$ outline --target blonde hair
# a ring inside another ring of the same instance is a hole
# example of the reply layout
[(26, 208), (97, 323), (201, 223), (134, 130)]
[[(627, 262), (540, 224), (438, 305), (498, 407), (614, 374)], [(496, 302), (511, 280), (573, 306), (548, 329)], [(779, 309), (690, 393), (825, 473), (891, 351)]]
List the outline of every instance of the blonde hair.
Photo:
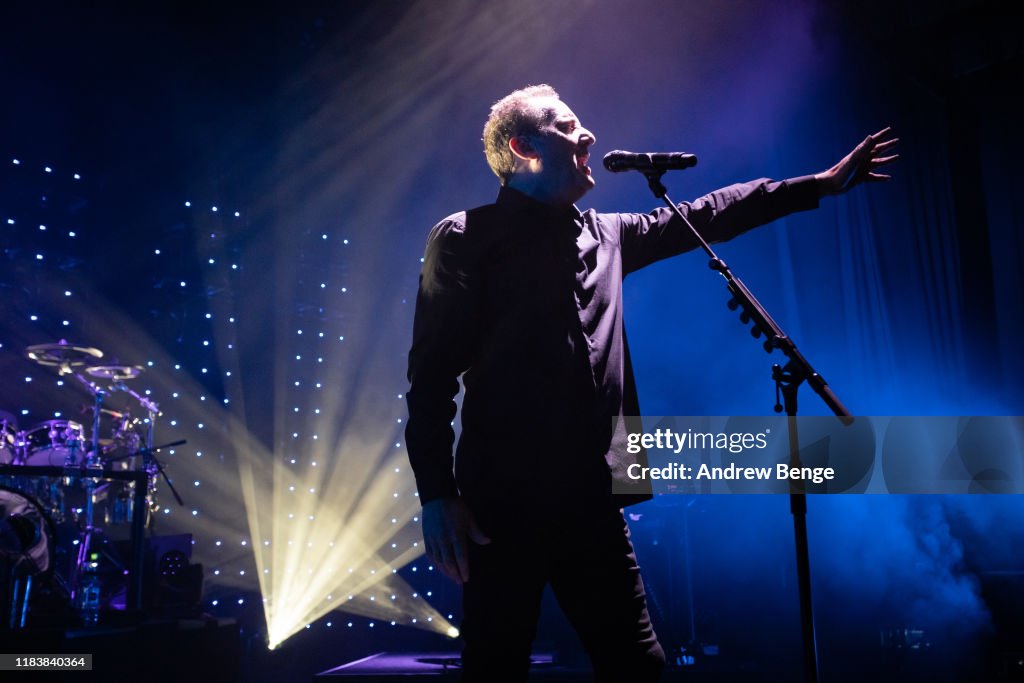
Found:
[(484, 151), (488, 164), (504, 186), (514, 171), (514, 158), (508, 142), (514, 137), (535, 132), (553, 119), (555, 114), (553, 109), (534, 106), (530, 101), (535, 98), (546, 97), (559, 99), (558, 93), (549, 85), (541, 84), (526, 87), (512, 92), (499, 100), (492, 106), (483, 130)]

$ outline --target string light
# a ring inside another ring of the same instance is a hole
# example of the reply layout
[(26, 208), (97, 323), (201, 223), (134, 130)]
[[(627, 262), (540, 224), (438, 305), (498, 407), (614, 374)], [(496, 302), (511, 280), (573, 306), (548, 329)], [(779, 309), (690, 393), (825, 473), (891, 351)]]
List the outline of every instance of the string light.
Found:
[[(398, 466), (405, 456), (392, 430), (401, 429), (404, 406), (400, 400), (383, 413), (370, 402), (360, 406), (355, 382), (345, 380), (345, 364), (355, 374), (359, 358), (340, 359), (331, 341), (345, 342), (344, 329), (353, 325), (337, 313), (337, 293), (349, 293), (351, 282), (340, 288), (325, 276), (307, 284), (318, 303), (311, 309), (315, 318), (293, 317), (294, 340), (286, 367), (287, 383), (276, 388), (278, 399), (295, 403), (286, 432), (294, 435), (297, 449), (286, 456), (280, 446), (269, 448), (253, 437), (244, 421), (245, 403), (230, 400), (244, 395), (236, 343), (238, 315), (229, 298), (210, 295), (230, 277), (245, 277), (245, 252), (235, 250), (229, 231), (216, 227), (192, 271), (180, 266), (188, 256), (170, 233), (156, 232), (144, 252), (161, 258), (151, 277), (168, 305), (204, 322), (182, 332), (173, 356), (151, 335), (149, 323), (105, 306), (87, 282), (59, 277), (57, 269), (63, 255), (48, 244), (25, 255), (61, 286), (28, 317), (33, 325), (45, 320), (78, 330), (82, 341), (133, 362), (132, 353), (145, 358), (143, 379), (130, 380), (137, 391), (162, 403), (163, 413), (156, 423), (157, 441), (187, 438), (193, 458), (179, 460), (173, 447), (162, 453), (168, 472), (193, 486), (182, 493), (189, 507), (179, 509), (161, 482), (158, 496), (161, 531), (192, 533), (193, 560), (210, 567), (205, 588), (221, 595), (203, 602), (212, 607), (246, 604), (245, 595), (225, 596), (224, 590), (261, 591), (269, 644), (274, 647), (336, 608), (331, 591), (348, 595), (345, 611), (371, 619), (366, 624), (412, 625), (447, 634), (448, 620), (402, 579), (399, 570), (421, 556), (417, 512), (420, 506), (407, 469)], [(27, 224), (39, 239), (76, 238), (89, 223), (72, 226), (12, 210), (7, 225)], [(351, 423), (369, 426), (360, 433), (339, 434), (332, 425), (345, 410), (355, 410)], [(213, 204), (203, 221), (221, 221), (241, 213)], [(241, 531), (263, 541), (251, 544), (243, 538), (229, 550), (221, 541)], [(292, 510), (274, 504), (276, 490), (298, 496)], [(34, 382), (35, 373), (25, 375), (25, 385), (44, 384), (56, 391), (66, 388), (64, 380)], [(241, 496), (246, 508), (245, 524), (239, 525), (236, 502)], [(327, 231), (310, 234), (316, 245), (331, 241)], [(51, 403), (45, 413), (59, 420), (65, 413)], [(36, 172), (53, 173), (54, 166), (36, 166)], [(33, 412), (26, 406), (19, 411), (24, 419)], [(300, 567), (305, 580), (292, 580)], [(390, 471), (398, 482), (379, 475)], [(324, 260), (337, 258), (325, 250)], [(355, 571), (340, 570), (343, 562)]]

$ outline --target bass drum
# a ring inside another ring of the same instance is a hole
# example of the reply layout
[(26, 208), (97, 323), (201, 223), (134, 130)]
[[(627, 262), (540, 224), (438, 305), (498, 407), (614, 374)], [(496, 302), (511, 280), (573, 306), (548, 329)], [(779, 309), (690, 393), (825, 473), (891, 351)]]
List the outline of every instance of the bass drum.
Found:
[(59, 419), (46, 421), (25, 432), (22, 440), (24, 444), (25, 454), (24, 464), (32, 466), (77, 466), (83, 463), (85, 455), (82, 424), (72, 421)]
[(12, 569), (16, 575), (49, 575), (53, 569), (56, 532), (52, 521), (43, 509), (34, 499), (22, 492), (4, 487), (0, 487), (0, 563)]

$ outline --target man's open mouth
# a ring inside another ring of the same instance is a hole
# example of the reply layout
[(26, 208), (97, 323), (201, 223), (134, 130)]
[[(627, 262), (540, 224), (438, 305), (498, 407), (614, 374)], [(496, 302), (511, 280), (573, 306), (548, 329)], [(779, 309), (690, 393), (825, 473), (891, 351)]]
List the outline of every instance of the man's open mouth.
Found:
[(588, 151), (584, 151), (576, 153), (577, 166), (580, 171), (589, 176), (591, 174), (591, 170), (587, 163), (589, 161), (590, 155)]

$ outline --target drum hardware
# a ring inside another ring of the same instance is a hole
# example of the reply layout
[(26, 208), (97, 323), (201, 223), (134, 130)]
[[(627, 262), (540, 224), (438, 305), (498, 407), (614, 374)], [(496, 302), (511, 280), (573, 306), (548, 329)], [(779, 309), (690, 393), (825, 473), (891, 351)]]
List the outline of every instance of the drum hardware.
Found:
[(103, 402), (107, 395), (105, 391), (76, 372), (71, 374), (93, 395), (94, 401), (93, 412), (93, 421), (91, 433), (92, 448), (83, 465), (88, 468), (102, 467), (100, 460), (101, 453), (99, 439), (101, 417), (103, 413)]
[[(139, 453), (133, 455), (143, 455), (144, 461), (148, 461), (147, 472), (152, 472), (163, 476), (165, 482), (179, 506), (184, 506), (183, 500), (174, 486), (173, 482), (167, 474), (162, 463), (156, 458), (155, 453), (163, 449), (175, 447), (186, 444), (188, 441), (183, 439), (165, 444), (151, 449), (150, 448), (142, 449)], [(123, 456), (120, 458), (112, 458), (111, 462), (133, 456)]]
[(18, 451), (17, 450), (18, 432), (17, 425), (12, 416), (0, 410), (0, 464), (16, 464)]
[(91, 366), (86, 368), (86, 372), (91, 376), (101, 378), (113, 380), (116, 384), (125, 380), (133, 379), (139, 376), (144, 369), (140, 366), (108, 365), (110, 366)]
[[(16, 476), (21, 485), (39, 488), (45, 479), (46, 488), (39, 491), (54, 517), (72, 522), (76, 547), (68, 568), (55, 578), (62, 583), (72, 604), (80, 606), (88, 590), (90, 561), (102, 548), (106, 525), (131, 521), (133, 537), (140, 541), (155, 509), (157, 484), (162, 477), (177, 503), (184, 506), (184, 502), (156, 454), (162, 449), (185, 444), (184, 440), (158, 446), (154, 446), (154, 428), (161, 409), (154, 400), (132, 389), (127, 383), (143, 374), (143, 366), (98, 363), (105, 355), (98, 349), (62, 340), (54, 344), (38, 344), (26, 348), (28, 358), (41, 366), (55, 368), (59, 375), (72, 378), (92, 396), (91, 405), (81, 405), (83, 415), (91, 413), (91, 431), (87, 421), (48, 420), (27, 431), (19, 431), (14, 416), (0, 413), (0, 465), (30, 466), (37, 470), (47, 466), (61, 468), (45, 477)], [(114, 393), (125, 393), (145, 411), (108, 407), (105, 402)], [(84, 506), (78, 496), (65, 511), (65, 492), (70, 493), (73, 486), (84, 493)], [(101, 439), (101, 418), (113, 418), (108, 438)], [(136, 605), (141, 594), (141, 579), (133, 573), (133, 594)]]
[(112, 504), (108, 504), (107, 510), (108, 514), (106, 521), (107, 524), (122, 524), (130, 522), (133, 509), (133, 491), (130, 484), (125, 484), (114, 495)]
[[(157, 474), (162, 475), (168, 488), (180, 506), (184, 506), (184, 502), (155, 454), (157, 451), (185, 444), (187, 440), (179, 440), (153, 448), (145, 448), (136, 453), (109, 459), (110, 464), (126, 458), (142, 455), (146, 474), (147, 490), (143, 499), (149, 501), (147, 516), (155, 511), (153, 505), (156, 496), (151, 494), (157, 480)], [(91, 548), (94, 534), (100, 530), (88, 525), (83, 532), (79, 545), (78, 555), (73, 573), (72, 590), (72, 600), (82, 591), (91, 589), (86, 584), (90, 579), (89, 570), (91, 559)], [(134, 515), (134, 504), (140, 497), (133, 494), (131, 509), (124, 512), (125, 516)], [(114, 503), (114, 516), (119, 515), (120, 494)], [(84, 617), (88, 619), (91, 612), (84, 612)], [(74, 604), (84, 604), (79, 598)], [(131, 486), (138, 486), (138, 482), (132, 482)], [(121, 494), (126, 493), (128, 489), (123, 489)], [(90, 495), (94, 495), (91, 490)]]
[[(137, 377), (144, 369), (139, 366), (96, 366), (87, 368), (85, 372), (95, 377), (110, 379), (109, 391), (120, 391), (126, 393), (137, 401), (147, 412), (147, 418), (141, 422), (146, 425), (145, 447), (138, 449), (137, 436), (128, 429), (128, 425), (137, 425), (138, 421), (126, 411), (122, 418), (122, 427), (118, 434), (126, 435), (129, 441), (127, 457), (142, 456), (142, 466), (149, 476), (147, 490), (148, 514), (152, 516), (159, 508), (156, 497), (158, 477), (162, 475), (178, 505), (185, 506), (182, 500), (155, 454), (160, 449), (182, 444), (184, 440), (154, 448), (153, 438), (156, 419), (161, 415), (159, 405), (151, 399), (138, 393), (126, 385), (124, 380)], [(121, 457), (108, 459), (112, 462), (125, 459)], [(136, 436), (136, 443), (131, 443), (131, 436)]]
[[(84, 476), (81, 481), (86, 493), (86, 506), (84, 518), (84, 526), (81, 531), (76, 560), (69, 578), (73, 605), (82, 606), (82, 590), (92, 590), (83, 583), (89, 579), (88, 573), (93, 536), (99, 530), (95, 525), (95, 491), (100, 481), (99, 476)], [(103, 408), (103, 402), (107, 395), (105, 391), (75, 371), (73, 375), (94, 397), (92, 440), (92, 446), (81, 464), (82, 469), (90, 473), (101, 474), (103, 467), (101, 459), (102, 452), (99, 441), (100, 420)]]
[(24, 628), (32, 589), (33, 577), (49, 575), (52, 571), (55, 533), (53, 524), (39, 504), (29, 496), (17, 490), (0, 487), (0, 573), (6, 585), (0, 585), (0, 597), (4, 598), (7, 616), (7, 627), (11, 629)]
[[(101, 413), (112, 417), (116, 419), (121, 419), (123, 415), (122, 412), (113, 410), (106, 408), (101, 408)], [(94, 409), (94, 406), (87, 404), (80, 404), (79, 413), (83, 415), (91, 414)]]
[[(78, 522), (56, 525), (41, 507), (36, 505), (40, 516), (47, 520), (48, 535), (54, 539), (49, 569), (43, 574), (18, 575), (18, 585), (14, 586), (2, 551), (5, 545), (20, 552), (22, 544), (14, 530), (3, 531), (4, 494), (0, 486), (0, 616), (0, 643), (10, 617), (16, 625), (24, 619), (26, 599), (30, 595), (31, 603), (27, 608), (30, 625), (66, 625), (70, 609), (82, 607), (73, 595), (84, 598), (84, 594), (72, 584), (78, 560), (78, 547), (81, 542), (81, 526)], [(145, 553), (145, 495), (148, 476), (143, 470), (119, 471), (103, 469), (98, 483), (107, 485), (108, 507), (110, 495), (122, 485), (133, 494), (129, 545), (120, 555), (115, 551), (110, 532), (99, 527), (93, 529), (89, 561), (96, 555), (109, 559), (99, 573), (104, 608), (138, 610), (143, 608)], [(1, 465), (0, 477), (22, 483), (44, 478), (60, 482), (64, 477), (83, 479), (94, 475), (81, 467), (70, 471), (62, 467)], [(21, 491), (12, 491), (12, 495), (35, 502), (34, 497)], [(120, 602), (114, 602), (114, 589), (120, 590)], [(10, 595), (15, 597), (17, 607), (12, 613)], [(130, 567), (118, 558), (130, 556)], [(84, 576), (77, 581), (82, 586)], [(22, 531), (23, 538), (30, 537)]]
[[(151, 399), (138, 393), (125, 384), (125, 380), (133, 379), (139, 376), (143, 370), (141, 366), (108, 365), (86, 367), (85, 372), (92, 377), (112, 380), (108, 388), (109, 392), (123, 392), (134, 398), (147, 412), (149, 418), (143, 422), (147, 425), (146, 448), (152, 448), (153, 444), (152, 438), (156, 418), (161, 415), (158, 404)], [(105, 413), (123, 421), (118, 433), (126, 431), (128, 426), (137, 423), (132, 420), (130, 411), (119, 412), (108, 410), (97, 404), (95, 409), (98, 413)], [(104, 391), (94, 384), (83, 378), (85, 382), (94, 388), (94, 395)]]
[(46, 421), (19, 435), (17, 443), (21, 451), (20, 464), (30, 465), (75, 467), (81, 464), (79, 458), (82, 454), (83, 432), (82, 425), (71, 420), (56, 419)]
[[(95, 363), (105, 355), (99, 349), (77, 345), (62, 340), (55, 344), (39, 344), (26, 348), (28, 358), (40, 365), (57, 368), (59, 375), (71, 375), (93, 398), (92, 406), (83, 406), (83, 412), (92, 412), (91, 440), (85, 441), (81, 424), (65, 421), (49, 421), (23, 434), (16, 431), (6, 440), (11, 441), (9, 462), (14, 464), (59, 465), (75, 470), (74, 476), (65, 478), (64, 486), (70, 486), (73, 478), (80, 479), (86, 497), (84, 514), (77, 519), (81, 529), (76, 558), (68, 580), (72, 602), (81, 594), (96, 536), (103, 531), (96, 523), (95, 505), (108, 497), (105, 524), (118, 523), (136, 518), (132, 511), (142, 495), (150, 514), (156, 507), (156, 483), (162, 475), (179, 505), (184, 503), (154, 453), (162, 448), (184, 442), (153, 448), (154, 425), (160, 413), (158, 403), (128, 387), (126, 382), (136, 378), (144, 371), (143, 367), (117, 364), (101, 365)], [(119, 462), (141, 456), (146, 477), (145, 491), (136, 491), (137, 481), (118, 482), (112, 489), (109, 483), (101, 483), (105, 463)], [(146, 410), (146, 419), (133, 418), (129, 410), (119, 411), (104, 407), (105, 400), (114, 392), (125, 392)], [(100, 420), (105, 414), (118, 421), (110, 439), (100, 439)], [(0, 420), (0, 464), (4, 464), (3, 444), (6, 432), (13, 431)], [(121, 448), (126, 454), (119, 457), (108, 456)], [(146, 425), (144, 442), (137, 428)], [(107, 380), (109, 386), (103, 387), (98, 380)], [(150, 525), (148, 516), (143, 526)]]
[(63, 339), (56, 343), (42, 344), (29, 346), (26, 350), (28, 358), (40, 365), (50, 367), (57, 367), (60, 375), (71, 374), (74, 367), (81, 367), (93, 363), (104, 355), (99, 349), (72, 344)]
[[(23, 466), (55, 466), (62, 467), (70, 463), (74, 465), (80, 462), (82, 437), (80, 424), (66, 420), (50, 420), (39, 424), (26, 431), (20, 431), (10, 422), (6, 427), (0, 422), (0, 465)], [(71, 484), (56, 479), (5, 475), (0, 478), (0, 486), (6, 486), (30, 496), (41, 506), (56, 523), (76, 517), (73, 512), (65, 509), (65, 489)]]

